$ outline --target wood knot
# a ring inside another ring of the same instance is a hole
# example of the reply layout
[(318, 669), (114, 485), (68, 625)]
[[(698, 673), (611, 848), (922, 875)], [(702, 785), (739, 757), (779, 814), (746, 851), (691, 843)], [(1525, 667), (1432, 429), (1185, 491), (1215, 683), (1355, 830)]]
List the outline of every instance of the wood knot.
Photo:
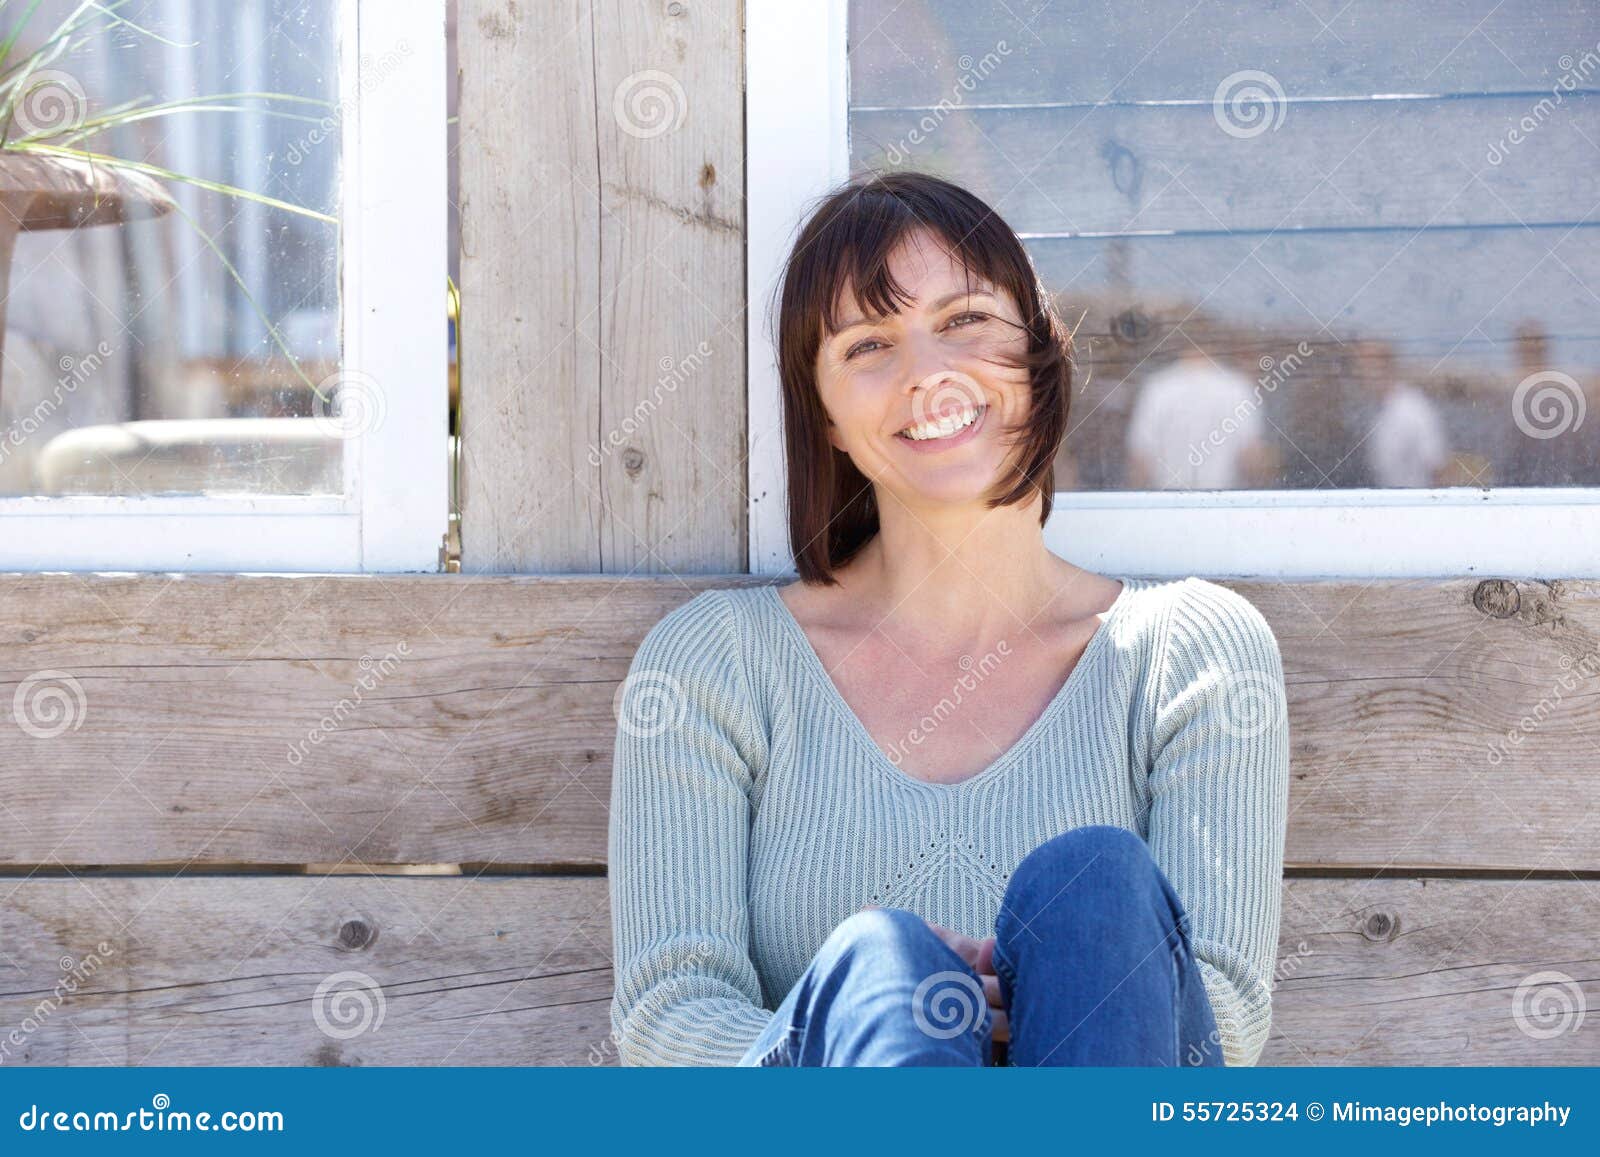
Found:
[(1501, 579), (1481, 581), (1474, 590), (1473, 604), (1482, 613), (1491, 617), (1504, 619), (1516, 615), (1520, 609), (1521, 601), (1520, 594), (1515, 583)]
[(1377, 912), (1370, 915), (1366, 921), (1362, 930), (1364, 935), (1369, 939), (1376, 941), (1383, 941), (1390, 938), (1398, 922), (1387, 913)]
[(376, 939), (376, 931), (364, 921), (357, 919), (352, 919), (341, 925), (338, 935), (340, 945), (347, 950), (362, 950), (371, 945)]
[(1148, 339), (1152, 326), (1148, 315), (1136, 308), (1129, 308), (1118, 313), (1110, 319), (1110, 332), (1114, 340), (1124, 345), (1137, 345)]
[(644, 467), (645, 457), (642, 451), (634, 447), (628, 447), (622, 453), (622, 462), (625, 472), (631, 477), (636, 477)]

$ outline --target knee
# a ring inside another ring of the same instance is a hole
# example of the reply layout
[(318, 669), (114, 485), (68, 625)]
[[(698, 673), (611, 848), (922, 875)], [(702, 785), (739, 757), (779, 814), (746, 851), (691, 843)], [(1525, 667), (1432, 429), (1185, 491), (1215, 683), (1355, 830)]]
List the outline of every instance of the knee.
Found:
[(1114, 825), (1086, 825), (1062, 833), (1033, 849), (1018, 865), (1007, 888), (1007, 903), (1031, 910), (1046, 900), (1050, 908), (1068, 907), (1052, 901), (1093, 896), (1100, 905), (1120, 895), (1137, 896), (1147, 892), (1160, 873), (1147, 843), (1136, 832)]
[(880, 961), (901, 962), (911, 965), (921, 964), (940, 949), (949, 950), (922, 918), (906, 909), (881, 907), (860, 911), (840, 922), (831, 933), (818, 952), (819, 959), (832, 971), (849, 965), (864, 957)]

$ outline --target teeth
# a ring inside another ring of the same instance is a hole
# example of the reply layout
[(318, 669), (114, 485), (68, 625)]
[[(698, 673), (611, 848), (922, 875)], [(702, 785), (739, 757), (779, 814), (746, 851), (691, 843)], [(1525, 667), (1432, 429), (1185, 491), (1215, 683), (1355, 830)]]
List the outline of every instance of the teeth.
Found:
[(949, 437), (973, 423), (982, 411), (983, 407), (966, 410), (959, 415), (946, 415), (937, 420), (913, 425), (900, 432), (910, 440), (922, 441)]

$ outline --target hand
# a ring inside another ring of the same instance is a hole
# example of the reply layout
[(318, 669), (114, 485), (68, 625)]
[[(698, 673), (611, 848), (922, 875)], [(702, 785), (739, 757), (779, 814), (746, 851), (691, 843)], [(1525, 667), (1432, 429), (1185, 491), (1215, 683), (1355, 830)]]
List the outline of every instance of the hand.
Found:
[[(1008, 1016), (993, 963), (995, 937), (976, 940), (929, 920), (924, 920), (931, 930), (975, 970), (981, 980), (987, 1003), (992, 1010), (992, 1041), (1009, 1043), (1009, 1027)], [(881, 907), (869, 903), (864, 909)]]

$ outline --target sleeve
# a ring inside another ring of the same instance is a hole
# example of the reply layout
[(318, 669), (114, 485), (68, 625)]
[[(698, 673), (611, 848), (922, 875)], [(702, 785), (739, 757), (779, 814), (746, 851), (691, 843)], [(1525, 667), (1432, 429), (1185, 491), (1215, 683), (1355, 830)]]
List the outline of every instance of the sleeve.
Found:
[(647, 633), (613, 702), (618, 721), (608, 825), (608, 872), (614, 951), (614, 991), (611, 1009), (612, 1037), (623, 1065), (735, 1065), (775, 1015), (763, 1007), (758, 975), (749, 956), (746, 878), (750, 819), (751, 764), (764, 756), (765, 741), (755, 725), (731, 616), (735, 613), (723, 592), (707, 590), (668, 614)]
[(1216, 1021), (1225, 1065), (1254, 1066), (1267, 1040), (1279, 933), (1289, 777), (1289, 734), (1285, 685), (1278, 643), (1262, 614), (1241, 595), (1217, 584), (1190, 578), (1167, 611), (1149, 770), (1151, 808), (1147, 841), (1189, 915), (1190, 941)]

